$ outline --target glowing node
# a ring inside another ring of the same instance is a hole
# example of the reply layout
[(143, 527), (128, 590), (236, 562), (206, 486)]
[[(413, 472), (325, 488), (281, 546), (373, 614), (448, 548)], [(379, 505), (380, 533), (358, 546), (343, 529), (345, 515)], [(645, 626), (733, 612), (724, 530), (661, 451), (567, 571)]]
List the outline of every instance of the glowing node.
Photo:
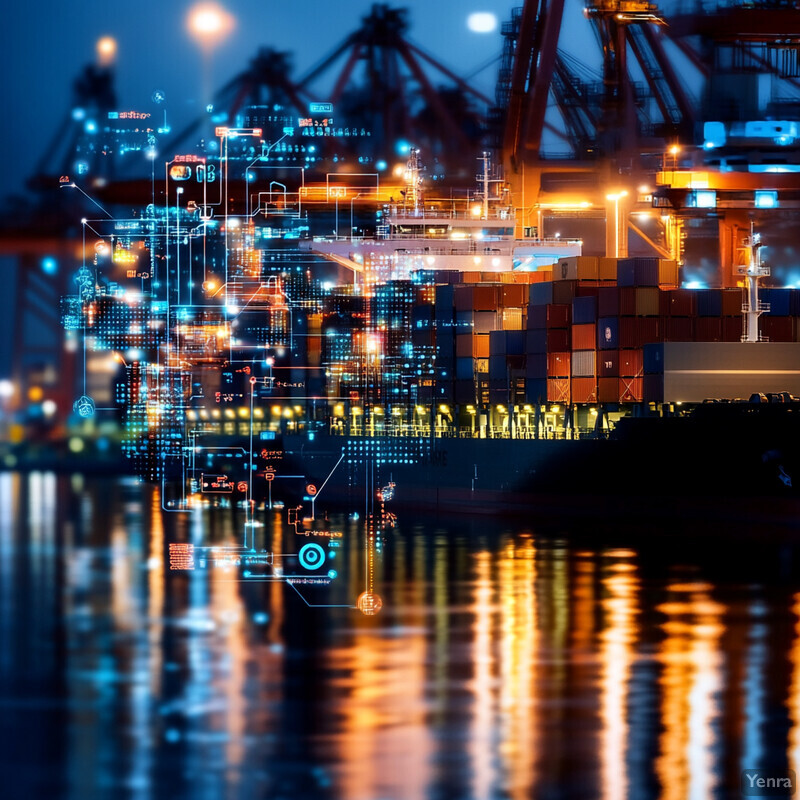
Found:
[(93, 416), (95, 412), (95, 403), (88, 395), (83, 395), (74, 401), (73, 410), (80, 418), (89, 418)]
[(383, 604), (380, 596), (373, 592), (369, 591), (364, 591), (357, 599), (356, 606), (364, 615), (373, 616), (377, 614), (381, 609)]
[(479, 33), (492, 33), (497, 27), (498, 21), (495, 14), (488, 12), (476, 12), (469, 15), (467, 19), (467, 26), (472, 32)]
[(190, 10), (187, 20), (189, 31), (197, 38), (201, 45), (210, 47), (229, 33), (234, 28), (234, 19), (232, 15), (216, 3), (201, 3)]
[(324, 563), (325, 557), (325, 553), (322, 547), (315, 543), (310, 543), (303, 546), (300, 550), (298, 555), (300, 564), (303, 568), (310, 570), (316, 569)]

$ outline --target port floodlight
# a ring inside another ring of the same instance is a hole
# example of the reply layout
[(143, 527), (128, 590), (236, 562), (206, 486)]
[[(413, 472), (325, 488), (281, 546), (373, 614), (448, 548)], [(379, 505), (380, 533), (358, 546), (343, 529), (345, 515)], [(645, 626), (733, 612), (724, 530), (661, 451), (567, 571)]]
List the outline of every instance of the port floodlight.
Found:
[(13, 396), (15, 390), (12, 380), (4, 379), (0, 381), (0, 398), (4, 399)]
[(447, 404), (444, 404), (440, 405), (439, 410), (442, 414), (449, 414), (450, 412), (449, 406), (445, 405)]
[(679, 153), (681, 148), (677, 145), (674, 145), (669, 148), (669, 153), (674, 156), (678, 154)]
[(210, 49), (232, 31), (235, 23), (234, 17), (226, 10), (218, 4), (208, 2), (199, 4), (190, 9), (187, 21), (188, 29), (202, 47)]
[(103, 36), (96, 42), (96, 50), (99, 66), (109, 66), (114, 62), (117, 51), (117, 42), (112, 36)]

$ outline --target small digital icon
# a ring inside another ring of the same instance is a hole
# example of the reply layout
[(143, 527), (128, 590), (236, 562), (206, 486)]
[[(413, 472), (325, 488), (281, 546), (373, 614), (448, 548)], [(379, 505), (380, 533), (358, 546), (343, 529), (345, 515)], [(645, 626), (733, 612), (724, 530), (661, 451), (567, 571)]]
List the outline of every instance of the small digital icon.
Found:
[(246, 493), (248, 489), (248, 485), (246, 481), (241, 481), (237, 483), (237, 489), (239, 492)]
[(376, 615), (382, 609), (382, 600), (378, 594), (370, 591), (365, 591), (358, 596), (356, 603), (356, 607), (364, 614), (370, 616)]
[(306, 492), (308, 496), (313, 497), (317, 494), (317, 489), (316, 485), (312, 484), (308, 484), (306, 487)]
[(73, 407), (73, 411), (82, 418), (89, 418), (93, 416), (95, 412), (95, 403), (88, 395), (83, 395), (74, 401)]
[(274, 481), (275, 475), (274, 471), (267, 470), (265, 473), (265, 480), (268, 482)]
[(166, 98), (164, 90), (155, 90), (151, 96), (152, 101), (157, 104), (160, 104), (164, 102)]
[(299, 560), (302, 567), (309, 570), (317, 569), (324, 563), (325, 557), (325, 553), (322, 547), (315, 543), (310, 543), (303, 546), (299, 552)]

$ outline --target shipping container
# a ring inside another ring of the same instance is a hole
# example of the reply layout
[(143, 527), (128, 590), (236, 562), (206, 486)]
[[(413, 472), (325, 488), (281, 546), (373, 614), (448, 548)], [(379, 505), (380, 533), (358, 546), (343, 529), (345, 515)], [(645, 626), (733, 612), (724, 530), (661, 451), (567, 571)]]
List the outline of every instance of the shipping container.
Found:
[(759, 300), (769, 304), (770, 309), (764, 316), (783, 317), (788, 317), (791, 312), (791, 291), (783, 288), (766, 288), (759, 291)]
[(571, 383), (571, 403), (598, 403), (597, 382), (594, 377), (574, 377)]
[(547, 401), (547, 396), (548, 382), (546, 378), (527, 378), (525, 386), (525, 397), (527, 402), (537, 405)]
[(537, 353), (558, 352), (565, 351), (570, 349), (570, 340), (569, 331), (564, 329), (538, 329), (526, 332), (526, 352), (531, 353)]
[(474, 334), (472, 337), (472, 355), (476, 358), (488, 358), (490, 354), (490, 348), (489, 333), (483, 334)]
[(473, 324), (473, 332), (477, 334), (485, 334), (498, 329), (498, 316), (496, 312), (488, 311), (476, 311), (472, 312)]
[(473, 359), (471, 356), (467, 357), (459, 357), (457, 354), (455, 365), (455, 374), (456, 380), (471, 380), (473, 377)]
[(597, 315), (597, 298), (593, 296), (575, 297), (572, 303), (572, 320), (573, 324), (581, 324), (596, 323)]
[(467, 358), (472, 359), (473, 355), (473, 334), (460, 334), (456, 335), (455, 346), (455, 354), (457, 359), (462, 359)]
[(509, 307), (503, 309), (501, 313), (502, 319), (502, 329), (508, 331), (512, 330), (516, 331), (523, 330), (523, 312), (521, 308)]
[(625, 317), (632, 317), (636, 315), (636, 287), (621, 287), (618, 289), (619, 315)]
[(612, 287), (603, 287), (598, 290), (598, 317), (605, 317), (618, 316), (620, 312), (619, 289), (616, 286)]
[(757, 344), (737, 342), (708, 342), (704, 343), (671, 343), (644, 347), (645, 365), (650, 374), (663, 376), (663, 400), (667, 402), (701, 402), (706, 399), (745, 399), (757, 392), (765, 393), (787, 391), (795, 395), (800, 395), (800, 343), (765, 342)]
[(619, 351), (615, 350), (602, 350), (596, 352), (597, 374), (600, 377), (619, 377)]
[(507, 379), (509, 370), (505, 355), (491, 355), (489, 359), (489, 377), (490, 381), (494, 381)]
[(615, 377), (600, 377), (597, 382), (598, 400), (599, 403), (617, 403), (619, 400), (619, 378)]
[(695, 290), (679, 289), (662, 291), (660, 295), (660, 313), (662, 316), (679, 317), (692, 317), (695, 313), (695, 298), (696, 294)]
[(547, 354), (548, 372), (548, 377), (569, 377), (571, 373), (571, 352), (551, 352)]
[(643, 286), (656, 287), (662, 282), (660, 259), (652, 257), (635, 257), (619, 259), (617, 266), (617, 282), (620, 287), (629, 286)]
[(643, 351), (640, 347), (635, 349), (625, 349), (618, 351), (619, 363), (619, 377), (634, 377), (643, 374)]
[(476, 311), (496, 311), (499, 306), (500, 287), (495, 285), (482, 283), (473, 286), (473, 309)]
[(548, 370), (548, 358), (546, 353), (530, 353), (527, 355), (526, 370), (526, 378), (546, 378)]
[(548, 305), (553, 303), (553, 282), (543, 282), (529, 285), (529, 301), (530, 305)]
[(646, 343), (663, 341), (664, 333), (662, 320), (658, 317), (642, 317), (636, 319), (637, 336), (637, 340), (634, 346), (639, 347)]
[(638, 316), (658, 316), (660, 311), (660, 290), (656, 287), (637, 287), (635, 290), (635, 314)]
[(721, 317), (698, 316), (695, 321), (695, 341), (700, 342), (710, 342), (721, 341), (722, 337)]
[(615, 350), (619, 348), (619, 319), (616, 317), (602, 317), (598, 319), (597, 330), (597, 346), (601, 351), (606, 349)]
[(721, 315), (730, 317), (737, 316), (741, 317), (744, 298), (743, 290), (739, 288), (731, 288), (721, 290)]
[(643, 401), (643, 377), (619, 377), (619, 401), (624, 403), (639, 402)]
[(571, 305), (556, 305), (552, 304), (543, 306), (539, 305), (530, 305), (528, 308), (528, 320), (527, 324), (529, 329), (552, 328), (566, 328), (570, 325), (571, 309)]
[(663, 375), (657, 374), (645, 374), (643, 377), (643, 401), (647, 403), (662, 403), (664, 399), (663, 392), (664, 384)]
[(490, 355), (500, 354), (507, 355), (522, 355), (525, 351), (525, 332), (521, 331), (494, 331), (489, 334), (490, 350)]
[(760, 333), (772, 342), (792, 342), (796, 339), (794, 333), (795, 323), (794, 318), (788, 316), (784, 317), (765, 315), (759, 318), (759, 323)]
[(456, 379), (454, 386), (454, 402), (461, 405), (472, 404), (476, 402), (476, 398), (475, 385), (473, 380), (460, 380)]
[(598, 258), (593, 256), (572, 256), (559, 259), (553, 270), (555, 280), (598, 280)]
[(740, 342), (743, 330), (743, 318), (740, 314), (739, 316), (722, 317), (722, 341), (729, 342)]
[(671, 317), (666, 320), (665, 333), (665, 340), (681, 342), (684, 341), (693, 341), (695, 336), (694, 331), (694, 320), (690, 317)]
[(571, 329), (572, 345), (572, 350), (594, 350), (596, 345), (597, 331), (596, 324), (591, 324), (573, 325)]
[(571, 366), (571, 374), (573, 378), (577, 378), (594, 377), (596, 373), (596, 351), (592, 349), (590, 350), (582, 350), (572, 351)]
[(566, 304), (570, 306), (576, 295), (577, 285), (577, 281), (553, 281), (553, 304)]
[(659, 270), (658, 285), (664, 287), (676, 287), (680, 285), (679, 272), (679, 267), (676, 260), (671, 260), (659, 259)]
[(528, 299), (528, 293), (525, 286), (514, 284), (504, 284), (502, 287), (502, 306), (506, 308), (511, 307), (516, 307), (521, 308), (527, 305)]
[(571, 401), (570, 378), (567, 377), (563, 378), (547, 378), (547, 401), (551, 403), (564, 404), (569, 404)]
[(701, 289), (696, 291), (696, 303), (697, 315), (700, 317), (720, 317), (722, 313), (722, 297), (721, 290), (717, 289)]
[(616, 282), (617, 278), (617, 259), (609, 257), (600, 257), (598, 260), (598, 278), (602, 281), (612, 281)]
[(462, 274), (461, 283), (466, 284), (474, 284), (482, 282), (482, 276), (481, 272), (477, 271), (463, 271)]
[(454, 315), (454, 308), (453, 304), (454, 296), (454, 287), (449, 285), (441, 285), (436, 287), (434, 313), (437, 322), (452, 322)]
[(489, 356), (485, 357), (478, 357), (474, 358), (474, 372), (476, 376), (484, 374), (488, 374), (489, 370)]

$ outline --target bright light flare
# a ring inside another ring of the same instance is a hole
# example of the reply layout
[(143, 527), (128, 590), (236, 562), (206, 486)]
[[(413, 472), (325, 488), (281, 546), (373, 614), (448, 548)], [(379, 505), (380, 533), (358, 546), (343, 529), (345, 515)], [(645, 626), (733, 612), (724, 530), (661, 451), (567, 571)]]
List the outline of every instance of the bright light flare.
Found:
[(187, 20), (187, 25), (190, 32), (199, 42), (204, 47), (211, 48), (229, 34), (235, 26), (235, 19), (227, 10), (215, 3), (200, 3), (190, 10)]
[(467, 19), (467, 26), (470, 31), (477, 33), (490, 33), (496, 30), (498, 22), (496, 15), (489, 12), (476, 12), (469, 15)]
[(117, 42), (112, 36), (103, 36), (96, 42), (96, 51), (98, 62), (100, 66), (110, 66), (115, 61), (117, 50)]

